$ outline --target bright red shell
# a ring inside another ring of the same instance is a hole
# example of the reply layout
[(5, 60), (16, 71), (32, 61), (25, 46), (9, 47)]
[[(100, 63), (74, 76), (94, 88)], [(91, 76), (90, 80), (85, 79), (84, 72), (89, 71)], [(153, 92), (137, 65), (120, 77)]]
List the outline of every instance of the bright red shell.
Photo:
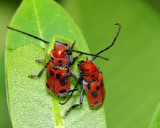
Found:
[(103, 83), (103, 78), (102, 73), (100, 73), (99, 72), (98, 81), (94, 81), (90, 83), (87, 83), (85, 87), (85, 91), (86, 91), (88, 97), (89, 105), (94, 108), (99, 106), (103, 103), (105, 96), (105, 91)]
[(97, 69), (95, 72), (90, 75), (86, 76), (84, 76), (84, 80), (87, 82), (89, 82), (97, 80), (97, 79), (99, 75), (99, 71)]
[(50, 61), (47, 65), (47, 82), (46, 84), (50, 91), (50, 92), (59, 97), (64, 96), (68, 93), (66, 92), (70, 90), (70, 77), (66, 76), (64, 76), (62, 75), (70, 74), (70, 69), (69, 67), (65, 67), (55, 68), (51, 62)]

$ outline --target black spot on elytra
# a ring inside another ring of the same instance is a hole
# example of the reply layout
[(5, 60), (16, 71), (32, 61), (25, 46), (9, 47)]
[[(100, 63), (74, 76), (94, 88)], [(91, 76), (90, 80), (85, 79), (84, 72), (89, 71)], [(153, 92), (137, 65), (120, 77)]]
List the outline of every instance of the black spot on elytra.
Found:
[(50, 75), (53, 76), (54, 75), (53, 71), (50, 71)]
[(103, 86), (103, 79), (101, 82), (101, 86)]
[(67, 77), (65, 77), (61, 79), (60, 82), (62, 86), (66, 85), (67, 83), (67, 79), (68, 81)]
[(46, 83), (47, 88), (49, 88), (49, 85)]
[(60, 78), (60, 74), (56, 74), (56, 78), (59, 79)]
[(63, 89), (58, 92), (60, 93), (64, 93), (68, 90), (65, 89)]
[(94, 104), (94, 105), (98, 105), (99, 101), (95, 101)]
[(88, 90), (92, 89), (91, 88), (91, 84), (88, 84)]
[(47, 78), (49, 81), (49, 72), (47, 70)]
[(92, 91), (91, 93), (93, 98), (96, 98), (98, 94), (96, 93), (98, 92)]
[(59, 60), (59, 63), (62, 63), (62, 60)]
[(98, 85), (96, 88), (97, 92), (100, 88)]
[(87, 71), (89, 71), (88, 67), (86, 70)]
[(69, 73), (69, 68), (67, 68), (67, 73)]
[(59, 68), (53, 67), (55, 71), (56, 70)]
[(94, 74), (90, 76), (93, 78), (94, 76)]

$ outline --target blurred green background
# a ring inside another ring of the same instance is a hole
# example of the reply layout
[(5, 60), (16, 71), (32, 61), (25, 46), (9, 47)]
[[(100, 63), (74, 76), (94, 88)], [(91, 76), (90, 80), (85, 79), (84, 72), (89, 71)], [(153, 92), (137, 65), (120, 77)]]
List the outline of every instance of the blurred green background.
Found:
[[(160, 61), (159, 57), (160, 53), (160, 0), (151, 0), (105, 0), (57, 0), (68, 12), (74, 20), (81, 30), (88, 44), (91, 53), (95, 53), (110, 44), (114, 37), (118, 27), (113, 24), (117, 22), (121, 23), (122, 27), (119, 37), (114, 47), (101, 55), (103, 55), (111, 59), (107, 62), (98, 58), (95, 62), (103, 72), (106, 91), (105, 105), (105, 109), (108, 128), (147, 128), (151, 120), (156, 107), (160, 100), (160, 86), (159, 82), (160, 72)], [(4, 56), (5, 40), (7, 31), (6, 27), (9, 23), (12, 17), (21, 1), (19, 0), (1, 0), (0, 3), (0, 128), (12, 128), (8, 113), (6, 101), (6, 94), (4, 78)]]

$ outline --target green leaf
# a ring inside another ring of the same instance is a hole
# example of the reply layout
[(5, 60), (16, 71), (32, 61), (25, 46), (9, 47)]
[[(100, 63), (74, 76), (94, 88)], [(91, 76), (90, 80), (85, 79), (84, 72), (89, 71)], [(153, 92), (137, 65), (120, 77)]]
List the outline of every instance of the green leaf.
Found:
[[(33, 75), (38, 73), (44, 65), (39, 64), (34, 61), (38, 59), (43, 60), (45, 56), (45, 51), (46, 45), (42, 42), (17, 32), (9, 30), (7, 38), (6, 53), (6, 70), (7, 80), (6, 79), (7, 86), (8, 106), (13, 127), (43, 127), (41, 128), (48, 127), (46, 128), (55, 127), (74, 127), (78, 128), (85, 127), (91, 128), (96, 127), (100, 127), (105, 128), (106, 124), (104, 106), (94, 109), (90, 108), (87, 99), (86, 94), (84, 98), (84, 103), (81, 108), (77, 108), (69, 113), (66, 117), (65, 112), (74, 104), (79, 103), (80, 92), (75, 93), (71, 100), (67, 104), (63, 106), (59, 105), (59, 101), (64, 101), (64, 99), (55, 97), (54, 95), (50, 94), (45, 85), (46, 81), (46, 70), (41, 78), (33, 79), (29, 78), (28, 75)], [(79, 50), (89, 52), (85, 41), (81, 33), (70, 17), (66, 13), (58, 4), (51, 0), (24, 0), (14, 16), (10, 25), (12, 27), (39, 37), (45, 40), (50, 41), (56, 35), (62, 36), (72, 41), (75, 40), (77, 41), (76, 45)], [(71, 69), (78, 75), (77, 65), (76, 63)], [(72, 89), (76, 82), (72, 80)]]
[(152, 118), (151, 124), (150, 124), (149, 128), (160, 128), (160, 102), (157, 106), (157, 107)]

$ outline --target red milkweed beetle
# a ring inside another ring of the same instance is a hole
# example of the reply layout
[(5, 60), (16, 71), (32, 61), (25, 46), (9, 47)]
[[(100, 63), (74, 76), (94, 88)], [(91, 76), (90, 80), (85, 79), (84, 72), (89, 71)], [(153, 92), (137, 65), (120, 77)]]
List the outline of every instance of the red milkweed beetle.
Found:
[[(105, 91), (103, 82), (103, 78), (102, 73), (94, 63), (93, 65), (93, 60), (95, 60), (98, 55), (107, 50), (113, 46), (119, 34), (121, 26), (119, 23), (114, 24), (119, 26), (115, 37), (111, 45), (97, 53), (91, 60), (88, 60), (88, 57), (86, 57), (86, 61), (83, 61), (79, 62), (78, 66), (79, 72), (80, 70), (79, 78), (76, 85), (75, 86), (72, 92), (66, 101), (63, 103), (60, 102), (61, 106), (62, 105), (66, 104), (71, 97), (73, 95), (74, 91), (80, 90), (82, 89), (83, 90), (80, 97), (80, 103), (72, 106), (71, 107), (66, 113), (66, 115), (74, 108), (83, 104), (83, 100), (85, 92), (86, 92), (88, 99), (90, 107), (94, 108), (99, 107), (103, 103), (105, 96)], [(80, 84), (80, 88), (79, 89), (77, 88), (78, 84)], [(77, 52), (75, 50), (71, 50), (73, 53), (74, 51)]]
[[(38, 74), (39, 75), (31, 75), (28, 77), (34, 78), (41, 77), (41, 76), (43, 73), (45, 68), (47, 68), (47, 79), (46, 84), (51, 93), (59, 97), (64, 96), (73, 91), (71, 90), (70, 89), (70, 76), (73, 76), (76, 81), (77, 79), (76, 75), (72, 72), (70, 67), (74, 64), (75, 60), (79, 58), (82, 54), (82, 53), (85, 54), (93, 56), (95, 56), (94, 54), (84, 53), (79, 51), (80, 54), (77, 56), (73, 58), (72, 55), (71, 49), (72, 51), (75, 44), (75, 42), (72, 42), (68, 40), (63, 37), (59, 36), (55, 36), (50, 43), (40, 38), (25, 32), (9, 27), (6, 27), (10, 29), (21, 33), (39, 40), (42, 41), (48, 45), (46, 51), (46, 59), (44, 60), (35, 60), (39, 63), (44, 63), (45, 65)], [(71, 47), (66, 43), (68, 43), (72, 44)], [(99, 57), (105, 59), (107, 59), (106, 58), (98, 56)], [(62, 40), (62, 42), (57, 40), (58, 39)], [(65, 43), (63, 43), (64, 41)]]

